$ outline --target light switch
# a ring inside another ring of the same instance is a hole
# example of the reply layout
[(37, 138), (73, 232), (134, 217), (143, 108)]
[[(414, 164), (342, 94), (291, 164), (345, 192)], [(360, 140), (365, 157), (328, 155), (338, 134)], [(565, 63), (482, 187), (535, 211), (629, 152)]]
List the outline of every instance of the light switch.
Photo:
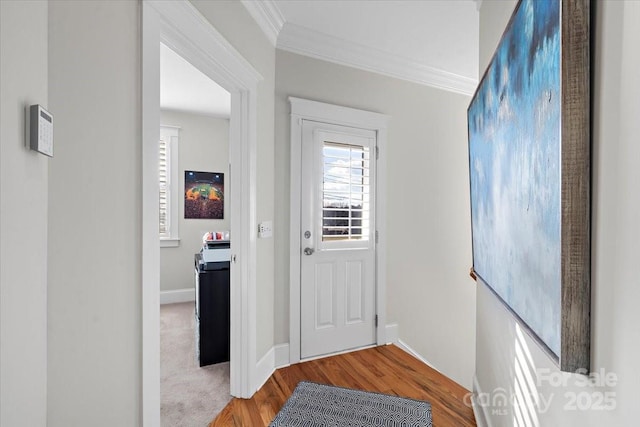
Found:
[(273, 236), (273, 228), (272, 221), (265, 221), (261, 223), (260, 222), (258, 229), (258, 234), (259, 238), (269, 238)]

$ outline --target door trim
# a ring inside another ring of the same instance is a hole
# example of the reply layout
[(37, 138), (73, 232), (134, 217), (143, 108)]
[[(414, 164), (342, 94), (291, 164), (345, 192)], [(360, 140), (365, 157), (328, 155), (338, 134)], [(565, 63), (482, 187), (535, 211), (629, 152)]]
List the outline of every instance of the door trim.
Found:
[(378, 233), (375, 261), (376, 299), (375, 306), (378, 317), (378, 326), (376, 332), (376, 341), (377, 345), (386, 344), (386, 183), (387, 176), (386, 165), (387, 128), (390, 117), (382, 114), (293, 97), (289, 97), (291, 108), (291, 140), (290, 151), (291, 155), (290, 174), (290, 270), (289, 274), (290, 284), (290, 325), (289, 348), (291, 364), (300, 362), (301, 329), (300, 324), (300, 284), (301, 238), (300, 233), (301, 187), (302, 119), (375, 131), (379, 156), (377, 163), (376, 190), (376, 229)]
[(230, 154), (233, 171), (230, 183), (234, 193), (231, 205), (231, 217), (240, 219), (231, 223), (232, 249), (238, 260), (232, 271), (231, 314), (231, 346), (230, 375), (231, 395), (248, 398), (257, 390), (256, 365), (256, 234), (256, 226), (257, 86), (262, 77), (188, 1), (176, 2), (144, 0), (142, 4), (142, 149), (141, 153), (142, 207), (141, 218), (142, 224), (141, 265), (142, 295), (142, 426), (153, 427), (160, 425), (159, 269), (160, 261), (158, 230), (157, 163), (160, 116), (159, 71), (159, 56), (160, 42), (166, 44), (231, 93)]

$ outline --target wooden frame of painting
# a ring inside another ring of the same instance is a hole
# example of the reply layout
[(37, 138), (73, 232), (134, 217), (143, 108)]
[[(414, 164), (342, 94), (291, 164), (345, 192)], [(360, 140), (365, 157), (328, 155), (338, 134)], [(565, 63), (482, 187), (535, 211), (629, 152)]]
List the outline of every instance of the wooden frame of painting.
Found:
[(520, 0), (468, 108), (469, 156), (473, 253), (473, 273), (493, 292), (564, 372), (588, 372), (590, 368), (590, 196), (591, 188), (590, 129), (590, 0)]

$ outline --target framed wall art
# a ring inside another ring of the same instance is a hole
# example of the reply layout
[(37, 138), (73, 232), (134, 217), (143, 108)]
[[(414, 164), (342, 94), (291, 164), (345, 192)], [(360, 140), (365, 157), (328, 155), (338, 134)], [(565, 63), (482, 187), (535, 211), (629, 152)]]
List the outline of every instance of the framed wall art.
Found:
[(517, 5), (490, 63), (468, 108), (469, 161), (473, 255), (473, 273), (493, 291), (531, 335), (564, 371), (589, 370), (590, 366), (590, 19), (590, 0), (521, 0)]
[(185, 189), (184, 198), (185, 202), (184, 211), (185, 219), (224, 219), (224, 173), (208, 172), (185, 171)]

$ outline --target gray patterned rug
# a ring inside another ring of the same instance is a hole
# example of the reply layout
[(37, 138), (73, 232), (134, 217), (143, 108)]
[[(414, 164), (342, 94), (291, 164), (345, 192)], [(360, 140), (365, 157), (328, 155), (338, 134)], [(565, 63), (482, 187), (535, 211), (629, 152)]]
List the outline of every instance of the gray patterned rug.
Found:
[(301, 381), (283, 407), (271, 423), (269, 427), (292, 427), (296, 426), (313, 427), (340, 427), (344, 426), (363, 427), (382, 426), (386, 427), (401, 426), (424, 427), (432, 427), (431, 406), (428, 402), (375, 393), (349, 389)]

